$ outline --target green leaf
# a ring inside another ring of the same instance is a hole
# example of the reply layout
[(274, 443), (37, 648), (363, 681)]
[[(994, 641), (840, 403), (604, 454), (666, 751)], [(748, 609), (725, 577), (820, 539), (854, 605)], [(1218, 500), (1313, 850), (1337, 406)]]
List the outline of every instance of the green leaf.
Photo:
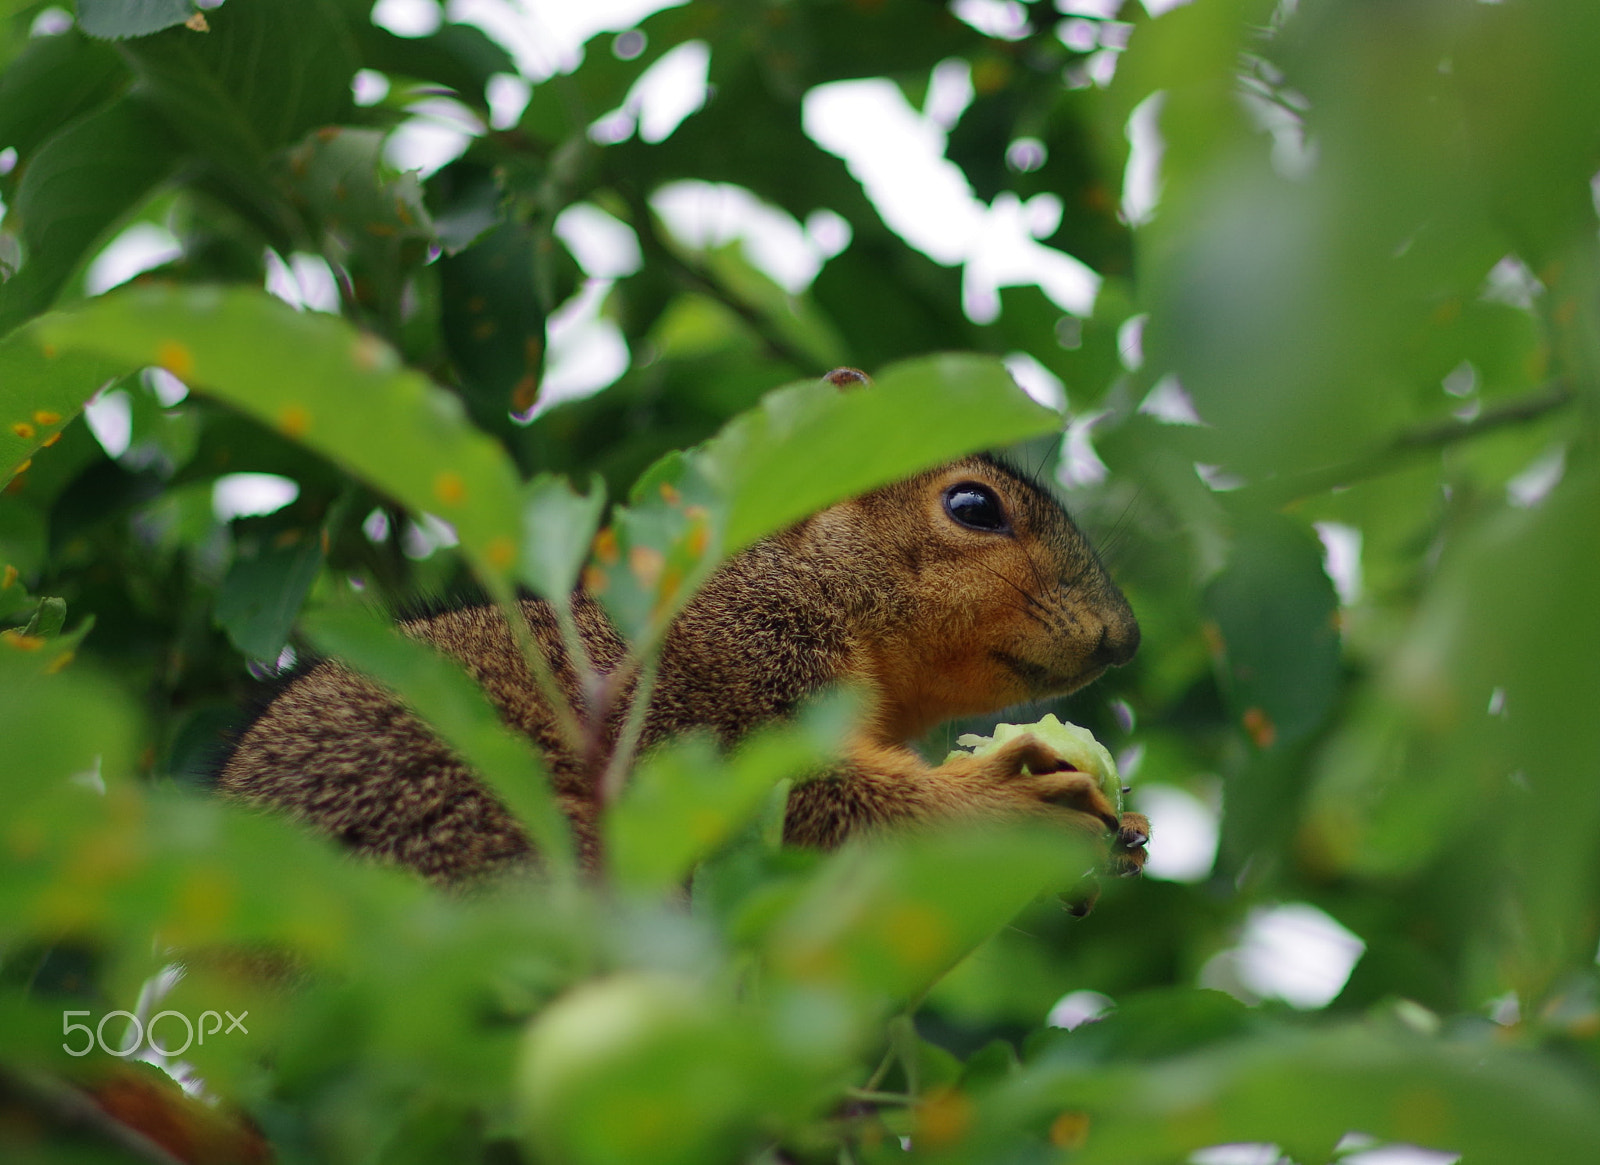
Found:
[(478, 425), (491, 431), (509, 431), (509, 414), (527, 412), (536, 402), (543, 367), (546, 317), (536, 274), (536, 238), (532, 229), (519, 223), (505, 221), (464, 249), (439, 261), (442, 305), (441, 322), (446, 346), (463, 382), (464, 395)]
[(109, 100), (128, 81), (128, 73), (116, 51), (72, 30), (59, 35), (31, 38), (20, 55), (0, 75), (0, 140), (18, 151), (19, 160), (29, 159), (38, 146), (78, 116)]
[(378, 244), (389, 245), (398, 240), (432, 238), (432, 226), (415, 173), (395, 173), (383, 160), (384, 131), (326, 126), (313, 133), (289, 151), (285, 159), (291, 190), (318, 214), (322, 225), (342, 251), (358, 251)]
[[(113, 682), (91, 670), (70, 665), (93, 623), (87, 619), (72, 633), (47, 639), (10, 630), (0, 633), (0, 747), (7, 759), (8, 817), (34, 794), (58, 788), (69, 778), (84, 773), (122, 774), (130, 769), (136, 746), (135, 718), (129, 701)], [(10, 856), (0, 849), (0, 862)]]
[(296, 536), (285, 544), (279, 537), (248, 555), (241, 550), (223, 580), (216, 599), (215, 617), (239, 651), (252, 660), (275, 660), (286, 643), (292, 625), (323, 564), (323, 550), (315, 531), (285, 531)]
[(636, 767), (621, 798), (609, 808), (605, 822), (608, 859), (618, 878), (627, 886), (660, 891), (681, 882), (692, 866), (744, 827), (780, 780), (800, 778), (823, 765), (831, 742), (817, 728), (835, 719), (827, 708), (812, 711), (801, 724), (787, 725), (756, 734), (742, 742), (730, 756), (722, 753), (710, 735), (692, 735), (656, 749)]
[(561, 811), (531, 742), (504, 724), (480, 688), (457, 663), (421, 643), (406, 638), (382, 620), (360, 611), (324, 609), (304, 615), (300, 623), (317, 650), (343, 661), (384, 684), (425, 721), (483, 778), (526, 828), (546, 862), (556, 871), (572, 870), (573, 846), (569, 823)]
[(949, 354), (893, 366), (869, 388), (843, 392), (827, 382), (805, 382), (769, 392), (758, 406), (736, 417), (701, 448), (664, 457), (635, 484), (630, 506), (616, 514), (616, 542), (599, 544), (593, 586), (625, 635), (637, 639), (656, 635), (721, 558), (828, 505), (963, 455), (1057, 430), (1060, 414), (1030, 401), (997, 360)]
[(461, 24), (445, 24), (436, 32), (424, 37), (400, 37), (366, 20), (356, 24), (355, 33), (364, 66), (387, 74), (434, 82), (447, 86), (479, 109), (485, 108), (485, 87), (494, 74), (516, 74), (515, 63), (504, 48), (491, 39), (479, 28)]
[(1083, 841), (1058, 830), (1026, 827), (935, 831), (848, 845), (824, 864), (796, 902), (780, 918), (761, 944), (772, 967), (783, 978), (811, 984), (838, 984), (886, 1006), (916, 997), (1047, 887), (1068, 887), (1091, 863)]
[(721, 547), (728, 554), (829, 504), (960, 456), (1056, 431), (1062, 422), (1058, 413), (1032, 402), (1014, 383), (998, 360), (974, 355), (942, 355), (891, 366), (869, 388), (844, 392), (825, 382), (795, 385), (767, 395), (760, 407), (735, 419), (705, 447), (698, 459), (707, 478), (730, 497), (730, 508)]
[(171, 172), (177, 156), (169, 131), (143, 104), (126, 96), (104, 109), (73, 122), (39, 148), (22, 177), (8, 219), (14, 214), (29, 252), (21, 269), (0, 287), (0, 333), (9, 329), (26, 317), (48, 306), (97, 241)]
[(9, 480), (49, 444), (53, 444), (93, 393), (118, 374), (120, 362), (98, 353), (60, 351), (40, 342), (39, 333), (51, 317), (45, 317), (0, 339), (0, 475)]
[(65, 353), (83, 353), (117, 360), (130, 370), (155, 363), (340, 464), (418, 513), (432, 513), (452, 524), (474, 564), (489, 578), (504, 578), (516, 562), (521, 536), (516, 473), (498, 444), (470, 427), (457, 399), (401, 365), (391, 348), (339, 319), (318, 313), (301, 314), (258, 289), (130, 288), (41, 321), (38, 334)]
[(78, 24), (85, 32), (100, 39), (115, 40), (148, 35), (187, 22), (197, 10), (190, 0), (78, 0)]
[(1205, 590), (1205, 608), (1220, 633), (1224, 687), (1234, 714), (1260, 748), (1300, 740), (1319, 725), (1335, 698), (1339, 676), (1338, 600), (1322, 564), (1322, 549), (1316, 538), (1298, 522), (1266, 514), (1241, 522), (1228, 566)]
[[(1482, 1042), (1430, 1040), (1349, 1023), (1317, 1034), (1278, 1030), (1255, 1040), (1226, 1043), (1138, 1071), (1101, 1064), (1057, 1076), (1038, 1065), (1017, 1093), (985, 1114), (989, 1133), (1024, 1119), (1027, 1107), (1041, 1114), (1068, 1106), (1092, 1113), (1087, 1144), (1075, 1159), (1097, 1165), (1156, 1165), (1219, 1142), (1276, 1142), (1298, 1160), (1324, 1160), (1342, 1136), (1355, 1129), (1378, 1138), (1465, 1154), (1486, 1165), (1582, 1159), (1600, 1132), (1593, 1091), (1581, 1078), (1549, 1060)], [(1031, 1091), (1033, 1104), (1017, 1103)]]
[(523, 532), (523, 555), (519, 565), (519, 579), (549, 602), (565, 602), (577, 583), (605, 505), (604, 481), (597, 476), (592, 478), (588, 495), (577, 494), (566, 480), (543, 473), (526, 484), (522, 492)]
[(347, 120), (353, 107), (350, 83), (360, 64), (349, 29), (331, 0), (234, 0), (206, 15), (212, 31), (199, 35), (187, 29), (173, 29), (121, 46), (147, 94), (196, 154), (211, 161), (227, 176), (235, 197), (258, 203), (268, 186), (265, 164), (270, 153), (301, 138), (308, 130)]

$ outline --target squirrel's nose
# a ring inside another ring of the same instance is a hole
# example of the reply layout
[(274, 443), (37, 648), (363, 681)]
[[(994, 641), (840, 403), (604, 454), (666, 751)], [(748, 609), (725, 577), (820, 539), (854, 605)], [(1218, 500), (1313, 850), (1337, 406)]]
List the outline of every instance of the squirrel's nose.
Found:
[(1104, 624), (1100, 639), (1093, 653), (1095, 663), (1108, 666), (1121, 666), (1126, 664), (1134, 657), (1140, 642), (1140, 632), (1137, 622), (1131, 618)]

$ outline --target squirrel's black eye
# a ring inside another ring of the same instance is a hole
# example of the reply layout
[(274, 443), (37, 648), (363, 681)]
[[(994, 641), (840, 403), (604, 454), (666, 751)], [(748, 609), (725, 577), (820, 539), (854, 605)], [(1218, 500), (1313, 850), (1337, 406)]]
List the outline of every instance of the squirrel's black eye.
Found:
[(944, 508), (948, 515), (959, 524), (975, 530), (1000, 532), (1009, 531), (1010, 525), (1000, 500), (988, 486), (972, 482), (965, 482), (949, 487), (944, 493)]

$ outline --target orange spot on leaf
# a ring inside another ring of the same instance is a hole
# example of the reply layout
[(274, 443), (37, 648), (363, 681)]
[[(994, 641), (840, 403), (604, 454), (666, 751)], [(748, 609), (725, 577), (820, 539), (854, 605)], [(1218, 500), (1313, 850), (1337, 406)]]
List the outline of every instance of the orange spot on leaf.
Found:
[(434, 481), (434, 492), (436, 497), (446, 505), (458, 505), (464, 501), (466, 496), (466, 486), (460, 475), (452, 471), (445, 471), (438, 474)]
[(972, 1102), (962, 1093), (951, 1087), (941, 1087), (931, 1091), (917, 1109), (915, 1131), (912, 1138), (919, 1144), (936, 1149), (954, 1144), (964, 1136), (971, 1126), (974, 1114)]
[(36, 429), (33, 425), (26, 422), (15, 422), (11, 427), (14, 434), (21, 439), (26, 441), (32, 440), (36, 433)]
[(628, 555), (629, 567), (638, 582), (647, 590), (652, 589), (660, 577), (665, 563), (664, 554), (653, 548), (640, 546), (631, 548)]
[(0, 590), (5, 590), (14, 584), (19, 576), (17, 568), (13, 565), (7, 564), (3, 572), (0, 572)]
[(0, 639), (16, 649), (23, 651), (35, 651), (44, 646), (47, 640), (41, 637), (27, 635), (15, 629), (8, 629), (0, 632)]
[(885, 920), (884, 933), (890, 947), (906, 965), (913, 967), (925, 966), (945, 957), (951, 944), (951, 932), (943, 917), (936, 911), (924, 904), (908, 903), (894, 910)]
[(1261, 707), (1251, 707), (1245, 711), (1242, 717), (1243, 726), (1257, 747), (1264, 750), (1271, 747), (1276, 738), (1276, 726)]
[(514, 387), (511, 396), (511, 404), (514, 411), (520, 414), (525, 413), (532, 409), (537, 402), (539, 390), (539, 382), (536, 376), (528, 374), (520, 378)]
[(607, 566), (615, 565), (620, 560), (620, 550), (616, 533), (610, 526), (598, 531), (594, 541), (594, 553), (601, 563)]
[(51, 410), (40, 409), (33, 412), (32, 417), (33, 421), (40, 426), (48, 427), (58, 424), (62, 419), (61, 414)]
[(503, 535), (496, 537), (490, 541), (486, 548), (486, 557), (490, 565), (498, 570), (505, 570), (510, 568), (516, 559), (516, 547), (511, 538)]
[(1083, 1147), (1087, 1141), (1090, 1125), (1090, 1118), (1087, 1113), (1072, 1111), (1064, 1111), (1055, 1118), (1049, 1130), (1049, 1140), (1056, 1147), (1075, 1150)]
[(309, 430), (312, 420), (310, 411), (302, 405), (290, 404), (282, 408), (278, 413), (277, 425), (280, 431), (292, 439), (298, 439), (304, 436)]
[(176, 340), (166, 340), (157, 347), (156, 364), (170, 372), (181, 380), (188, 380), (194, 369), (194, 357), (189, 348)]

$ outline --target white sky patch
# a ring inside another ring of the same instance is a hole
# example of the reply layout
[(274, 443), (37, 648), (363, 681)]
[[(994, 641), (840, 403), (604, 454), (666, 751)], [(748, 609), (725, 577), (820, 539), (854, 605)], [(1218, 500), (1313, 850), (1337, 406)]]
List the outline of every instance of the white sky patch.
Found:
[(212, 504), (213, 513), (219, 522), (226, 522), (239, 517), (262, 516), (276, 512), (294, 501), (299, 495), (300, 489), (296, 482), (283, 476), (263, 473), (238, 473), (221, 476), (213, 485)]
[(1248, 483), (1246, 479), (1217, 465), (1195, 462), (1194, 467), (1196, 473), (1207, 487), (1215, 492), (1227, 492), (1239, 489)]
[(1478, 390), (1479, 378), (1476, 368), (1470, 360), (1463, 360), (1442, 379), (1441, 386), (1446, 393), (1457, 398), (1466, 398), (1471, 396)]
[(951, 0), (950, 9), (953, 14), (979, 32), (998, 39), (1015, 40), (1025, 37), (1029, 30), (1026, 6), (1016, 0)]
[(675, 237), (694, 249), (719, 247), (740, 240), (746, 259), (792, 295), (809, 288), (826, 261), (847, 247), (851, 234), (848, 222), (830, 210), (815, 211), (803, 226), (786, 212), (765, 202), (744, 187), (686, 179), (663, 187), (650, 197), (652, 207)]
[(473, 138), (483, 132), (485, 127), (475, 114), (461, 102), (445, 97), (429, 97), (408, 105), (409, 118), (398, 126), (385, 141), (383, 151), (385, 162), (399, 171), (417, 171), (425, 178), (465, 153)]
[(1275, 1144), (1263, 1143), (1227, 1143), (1194, 1151), (1187, 1160), (1190, 1165), (1277, 1165), (1282, 1159), (1281, 1149)]
[(1005, 191), (988, 207), (976, 198), (962, 170), (943, 156), (947, 145), (946, 125), (912, 108), (896, 85), (882, 78), (829, 83), (809, 91), (803, 102), (803, 124), (808, 135), (823, 148), (843, 158), (887, 224), (908, 243), (944, 266), (963, 265), (963, 308), (978, 323), (992, 322), (999, 310), (1000, 287), (1037, 284), (1061, 309), (1081, 316), (1091, 313), (1101, 277), (1074, 257), (1039, 243), (1059, 226), (1062, 207), (1055, 195), (1041, 194), (1025, 202)]
[(585, 42), (599, 32), (630, 29), (658, 10), (679, 6), (686, 0), (489, 0), (449, 0), (448, 19), (480, 27), (511, 53), (522, 76), (536, 83), (558, 73), (572, 72), (582, 61), (586, 51), (610, 51), (609, 45), (585, 47)]
[(142, 273), (179, 258), (183, 250), (172, 232), (157, 224), (142, 222), (130, 225), (102, 250), (91, 263), (85, 275), (85, 289), (90, 296), (98, 295), (129, 280)]
[(336, 314), (340, 307), (340, 297), (336, 279), (326, 260), (320, 256), (301, 252), (292, 253), (287, 262), (270, 249), (265, 252), (265, 290), (299, 310), (310, 310)]
[(547, 361), (538, 400), (533, 410), (518, 418), (525, 423), (563, 401), (582, 399), (615, 382), (628, 368), (630, 356), (625, 340), (616, 324), (600, 313), (611, 286), (611, 280), (589, 279), (579, 293), (550, 316), (547, 325)]
[(131, 440), (131, 402), (127, 392), (120, 388), (101, 392), (85, 406), (85, 420), (93, 435), (108, 457), (116, 460), (127, 451)]
[(491, 76), (484, 92), (490, 108), (490, 126), (497, 130), (507, 130), (518, 124), (530, 99), (532, 90), (530, 83), (522, 77), (501, 73)]
[(1122, 211), (1125, 221), (1135, 227), (1145, 224), (1153, 218), (1160, 196), (1160, 165), (1165, 146), (1159, 127), (1160, 114), (1166, 98), (1165, 91), (1157, 91), (1140, 102), (1129, 115), (1126, 127), (1130, 150), (1123, 181)]
[(189, 394), (189, 389), (180, 379), (167, 370), (159, 367), (150, 367), (143, 370), (141, 377), (144, 383), (153, 393), (163, 407), (171, 407), (186, 399)]
[(1115, 1001), (1109, 996), (1091, 990), (1076, 990), (1065, 995), (1052, 1006), (1046, 1018), (1047, 1026), (1074, 1030), (1086, 1023), (1100, 1018), (1115, 1007)]
[(1534, 301), (1545, 290), (1542, 283), (1519, 257), (1511, 253), (1503, 258), (1489, 271), (1479, 297), (1487, 301), (1503, 303), (1530, 311)]
[(1314, 523), (1314, 528), (1324, 547), (1324, 567), (1337, 592), (1341, 605), (1349, 606), (1359, 600), (1362, 592), (1362, 533), (1357, 527), (1329, 521)]
[(1452, 1165), (1462, 1159), (1462, 1154), (1422, 1148), (1409, 1145), (1396, 1144), (1382, 1146), (1339, 1157), (1339, 1165)]
[(391, 528), (389, 516), (381, 507), (376, 507), (363, 519), (362, 526), (363, 533), (371, 543), (380, 544), (388, 539)]
[(632, 274), (641, 267), (642, 257), (636, 234), (630, 226), (590, 203), (576, 203), (567, 207), (556, 219), (554, 230), (588, 276), (603, 279), (614, 279)]
[(443, 12), (436, 0), (378, 0), (371, 13), (372, 22), (397, 36), (412, 38), (430, 35), (440, 27), (443, 19)]
[(1108, 475), (1108, 469), (1095, 450), (1091, 439), (1093, 426), (1110, 414), (1107, 410), (1100, 410), (1074, 418), (1067, 426), (1063, 450), (1057, 472), (1057, 480), (1066, 489), (1101, 483)]
[(1058, 12), (1070, 16), (1085, 16), (1109, 19), (1117, 15), (1125, 0), (1055, 0), (1055, 6)]
[(459, 540), (453, 525), (433, 515), (424, 513), (418, 521), (406, 521), (400, 538), (402, 551), (407, 557), (418, 561), (427, 559), (440, 549), (456, 546)]
[(67, 32), (73, 25), (73, 18), (71, 14), (59, 7), (52, 6), (41, 10), (30, 25), (30, 37), (54, 36)]
[(1169, 373), (1158, 380), (1137, 409), (1139, 413), (1152, 416), (1164, 423), (1197, 426), (1203, 423), (1190, 397), (1175, 374)]
[(600, 117), (589, 128), (589, 138), (599, 144), (608, 145), (625, 141), (637, 131), (641, 140), (653, 144), (663, 141), (689, 116), (704, 106), (709, 95), (708, 82), (710, 49), (706, 42), (697, 40), (679, 45), (662, 55), (631, 86), (621, 106)]
[(351, 86), (353, 100), (357, 106), (368, 107), (378, 104), (387, 96), (390, 89), (390, 82), (384, 74), (368, 69), (361, 69), (353, 76)]
[(1192, 0), (1140, 0), (1143, 6), (1151, 17), (1159, 17), (1167, 12), (1192, 2)]
[(1215, 861), (1219, 835), (1219, 816), (1217, 810), (1189, 792), (1172, 785), (1150, 783), (1136, 785), (1131, 795), (1135, 807), (1151, 821), (1151, 840), (1145, 872), (1149, 877), (1178, 882), (1198, 882), (1209, 876)]
[(678, 45), (658, 59), (638, 80), (630, 91), (628, 104), (638, 109), (639, 136), (643, 141), (653, 144), (665, 140), (685, 118), (703, 107), (708, 96), (707, 83), (711, 50), (705, 42), (697, 40)]
[(1015, 382), (1036, 402), (1062, 412), (1067, 406), (1067, 396), (1064, 384), (1057, 376), (1031, 355), (1020, 351), (1007, 354), (1004, 358), (1004, 364)]
[[(1202, 972), (1202, 978), (1215, 977), (1212, 984), (1230, 990), (1229, 972), (1236, 977), (1236, 984), (1258, 998), (1279, 998), (1300, 1009), (1323, 1008), (1339, 994), (1366, 947), (1363, 941), (1320, 910), (1306, 903), (1290, 903), (1278, 906), (1252, 908), (1237, 946), (1213, 958)], [(1232, 966), (1213, 966), (1224, 959)]]
[(944, 130), (953, 128), (975, 97), (975, 89), (971, 79), (970, 65), (962, 59), (950, 58), (937, 63), (931, 72), (928, 87), (924, 100), (923, 116)]
[(1125, 320), (1119, 325), (1117, 333), (1117, 343), (1119, 358), (1124, 367), (1130, 371), (1136, 371), (1143, 366), (1144, 360), (1142, 345), (1143, 330), (1149, 318), (1148, 313), (1140, 313)]
[(1564, 446), (1559, 446), (1544, 453), (1507, 483), (1507, 496), (1510, 504), (1519, 508), (1531, 508), (1539, 504), (1560, 482), (1566, 469), (1566, 451)]
[(1056, 29), (1056, 35), (1066, 47), (1076, 52), (1087, 53), (1099, 46), (1098, 22), (1083, 18), (1073, 18), (1061, 22)]

